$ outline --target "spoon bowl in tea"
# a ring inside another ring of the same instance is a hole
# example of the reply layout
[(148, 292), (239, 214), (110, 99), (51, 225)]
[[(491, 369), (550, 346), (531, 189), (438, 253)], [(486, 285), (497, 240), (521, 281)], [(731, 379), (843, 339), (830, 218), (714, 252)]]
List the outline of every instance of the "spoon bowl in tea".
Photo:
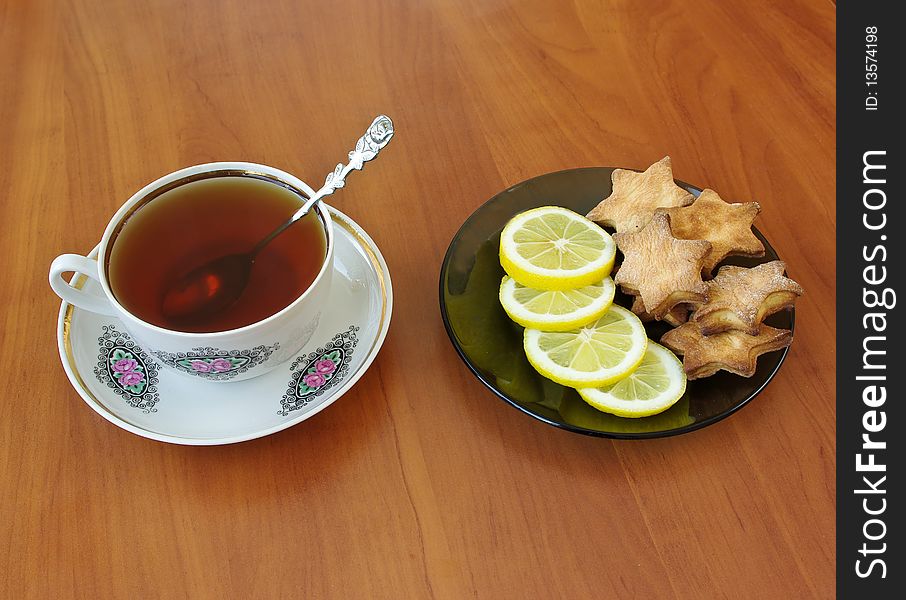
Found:
[(374, 159), (380, 150), (387, 145), (394, 133), (393, 124), (389, 117), (380, 114), (372, 123), (366, 132), (357, 142), (354, 150), (348, 153), (349, 161), (345, 166), (341, 162), (327, 177), (324, 185), (313, 195), (286, 221), (271, 232), (247, 252), (222, 256), (198, 266), (179, 278), (164, 291), (161, 301), (161, 311), (166, 318), (177, 321), (196, 319), (203, 315), (208, 317), (233, 305), (242, 295), (248, 284), (255, 259), (259, 252), (276, 237), (307, 214), (324, 197), (345, 186), (345, 178), (353, 170), (361, 170), (365, 162)]

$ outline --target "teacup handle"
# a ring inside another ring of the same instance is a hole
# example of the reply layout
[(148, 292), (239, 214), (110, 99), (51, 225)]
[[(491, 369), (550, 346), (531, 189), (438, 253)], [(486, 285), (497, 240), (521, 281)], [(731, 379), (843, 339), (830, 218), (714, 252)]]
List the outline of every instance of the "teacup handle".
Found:
[(65, 254), (59, 256), (52, 262), (49, 277), (50, 284), (54, 292), (63, 300), (82, 309), (105, 315), (116, 315), (116, 311), (110, 302), (105, 296), (87, 292), (72, 286), (61, 277), (64, 272), (72, 272), (81, 273), (99, 282), (99, 265), (97, 261), (77, 254)]

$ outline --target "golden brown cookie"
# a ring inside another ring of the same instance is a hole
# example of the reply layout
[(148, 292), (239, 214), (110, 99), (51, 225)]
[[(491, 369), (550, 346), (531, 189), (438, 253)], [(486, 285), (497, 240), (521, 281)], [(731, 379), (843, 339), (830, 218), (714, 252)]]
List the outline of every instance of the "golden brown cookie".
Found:
[[(694, 309), (691, 305), (684, 303), (680, 303), (669, 310), (661, 319), (657, 319), (665, 322), (674, 327), (680, 326), (688, 320), (689, 313)], [(631, 308), (632, 312), (638, 316), (642, 322), (648, 322), (656, 320), (654, 316), (647, 312), (640, 296), (634, 296)]]
[(612, 193), (587, 214), (587, 218), (600, 224), (615, 228), (617, 232), (635, 232), (645, 226), (658, 208), (687, 206), (693, 202), (694, 196), (674, 183), (670, 157), (668, 156), (650, 166), (642, 173), (621, 169), (614, 170), (612, 174)]
[(790, 345), (792, 341), (792, 331), (761, 325), (757, 335), (749, 335), (743, 332), (734, 330), (707, 336), (703, 334), (696, 324), (691, 321), (664, 334), (660, 340), (662, 344), (683, 357), (683, 366), (689, 380), (711, 376), (721, 369), (749, 378), (755, 373), (757, 357), (765, 353), (781, 349)]
[(704, 264), (705, 273), (710, 275), (715, 266), (730, 255), (739, 255), (755, 257), (764, 256), (764, 246), (752, 231), (752, 225), (756, 216), (760, 211), (760, 206), (757, 202), (735, 203), (727, 203), (713, 190), (705, 189), (692, 204), (684, 207), (666, 209), (671, 218), (671, 227), (675, 236), (682, 239), (709, 241), (712, 245), (711, 253), (706, 257)]
[(782, 261), (776, 260), (750, 268), (746, 268), (728, 265), (720, 268), (715, 278), (707, 283), (708, 291), (708, 301), (697, 309), (691, 318), (699, 327), (705, 336), (729, 330), (739, 330), (754, 336), (759, 330), (759, 326), (767, 316), (791, 305), (804, 292), (799, 284), (784, 276), (785, 265)]
[(668, 214), (659, 210), (644, 228), (635, 233), (618, 233), (613, 236), (624, 255), (624, 259), (614, 277), (614, 281), (630, 293), (639, 296), (647, 311), (656, 319), (660, 319), (679, 303), (704, 302), (708, 289), (701, 277), (702, 262), (712, 247), (709, 242), (698, 240), (678, 240), (671, 232)]

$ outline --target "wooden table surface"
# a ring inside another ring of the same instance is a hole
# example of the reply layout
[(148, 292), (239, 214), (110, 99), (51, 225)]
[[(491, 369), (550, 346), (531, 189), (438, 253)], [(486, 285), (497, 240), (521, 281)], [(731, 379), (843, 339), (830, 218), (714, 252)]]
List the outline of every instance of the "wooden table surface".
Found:
[[(430, 0), (63, 2), (0, 0), (0, 254), (7, 279), (0, 296), (0, 598), (829, 598), (834, 594), (835, 424), (835, 6), (828, 0), (773, 2)], [(542, 173), (589, 165), (643, 166), (671, 154), (677, 179), (711, 187), (733, 201), (758, 200), (764, 209), (756, 221), (806, 291), (797, 306), (796, 340), (779, 375), (754, 402), (727, 420), (685, 436), (639, 442), (590, 438), (549, 427), (500, 402), (469, 373), (449, 343), (439, 314), (437, 286), (440, 261), (455, 231), (474, 209), (501, 189)], [(260, 161), (320, 182), (376, 113), (392, 115), (398, 131), (388, 150), (333, 201), (372, 234), (388, 262), (396, 294), (392, 326), (376, 362), (351, 391), (321, 414), (276, 435), (232, 446), (186, 447), (150, 441), (114, 427), (89, 409), (70, 385), (60, 365), (55, 336), (59, 302), (46, 283), (47, 266), (58, 253), (90, 251), (115, 209), (143, 184), (186, 165), (219, 160)]]

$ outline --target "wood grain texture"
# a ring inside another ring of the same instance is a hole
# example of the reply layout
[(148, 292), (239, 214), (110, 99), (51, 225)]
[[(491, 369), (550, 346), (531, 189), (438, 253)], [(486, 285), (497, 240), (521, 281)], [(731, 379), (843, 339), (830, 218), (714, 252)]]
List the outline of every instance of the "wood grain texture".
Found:
[[(835, 422), (835, 126), (834, 5), (827, 1), (743, 2), (486, 0), (336, 0), (69, 2), (0, 0), (0, 254), (7, 276), (0, 302), (0, 598), (301, 598), (829, 598), (834, 594)], [(589, 165), (643, 167), (670, 153), (677, 178), (716, 190), (729, 201), (758, 200), (764, 209), (756, 221), (806, 291), (797, 306), (796, 339), (780, 374), (759, 398), (730, 419), (687, 436), (643, 442), (616, 442), (573, 435), (531, 420), (494, 398), (462, 366), (446, 337), (437, 306), (437, 271), (450, 238), (469, 213), (499, 190), (544, 172)], [(229, 447), (191, 448), (151, 442), (113, 427), (85, 406), (60, 369), (54, 335), (58, 302), (45, 281), (49, 263), (58, 253), (89, 251), (115, 209), (141, 185), (182, 166), (219, 159), (264, 162), (311, 180), (322, 178), (375, 113), (392, 115), (398, 135), (372, 168), (332, 200), (371, 233), (387, 259), (394, 281), (395, 309), (390, 333), (374, 366), (343, 399), (305, 423), (270, 437)]]

